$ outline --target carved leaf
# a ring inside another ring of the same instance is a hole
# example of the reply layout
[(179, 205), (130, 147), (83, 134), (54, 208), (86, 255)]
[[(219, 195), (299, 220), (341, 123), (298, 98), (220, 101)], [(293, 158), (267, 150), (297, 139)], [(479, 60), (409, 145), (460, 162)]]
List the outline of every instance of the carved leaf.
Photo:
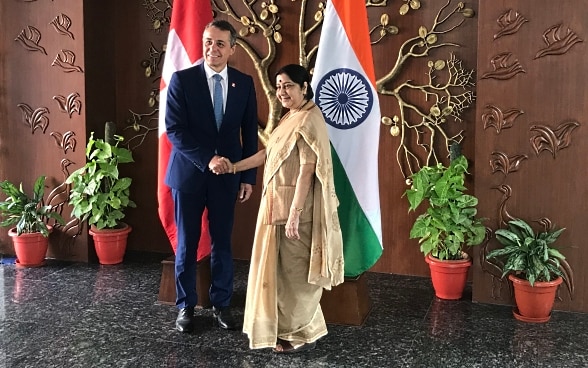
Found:
[(69, 29), (71, 27), (72, 23), (71, 19), (66, 15), (62, 13), (55, 17), (50, 23), (59, 34), (68, 36), (72, 39), (74, 39), (74, 35), (73, 34)]
[(536, 53), (535, 59), (550, 55), (560, 55), (566, 53), (575, 43), (584, 42), (570, 29), (568, 27), (564, 33), (562, 25), (561, 23), (551, 27), (543, 33), (543, 39), (547, 46)]
[(509, 59), (513, 54), (509, 52), (505, 52), (497, 55), (492, 58), (490, 62), (493, 68), (493, 71), (488, 72), (482, 75), (481, 79), (487, 79), (489, 78), (503, 80), (509, 79), (513, 77), (519, 73), (526, 73), (522, 66), (516, 58), (512, 63)]
[(81, 67), (75, 65), (75, 55), (72, 51), (68, 50), (61, 50), (61, 52), (57, 55), (52, 64), (52, 66), (58, 66), (62, 68), (64, 72), (70, 73), (71, 72), (83, 72)]
[(50, 134), (54, 139), (58, 147), (62, 149), (64, 153), (71, 149), (75, 153), (75, 148), (77, 144), (77, 140), (75, 138), (75, 132), (69, 131), (64, 134), (57, 132), (51, 132)]
[(571, 144), (571, 132), (581, 124), (575, 121), (570, 121), (561, 124), (554, 132), (550, 127), (542, 125), (533, 125), (530, 130), (536, 133), (530, 138), (531, 145), (537, 156), (544, 150), (551, 152), (553, 158), (555, 159), (556, 154), (558, 151), (567, 147)]
[(525, 155), (514, 155), (509, 157), (505, 154), (501, 152), (493, 152), (491, 155), (490, 165), (492, 169), (492, 173), (501, 172), (506, 176), (510, 173), (518, 171), (520, 167), (521, 162), (529, 157)]
[(57, 103), (61, 112), (67, 113), (69, 115), (70, 119), (74, 113), (77, 112), (79, 116), (80, 112), (81, 114), (81, 109), (82, 103), (79, 99), (80, 95), (76, 92), (71, 94), (66, 98), (64, 96), (58, 95), (54, 96), (53, 98)]
[(43, 47), (39, 45), (41, 37), (41, 33), (38, 29), (34, 27), (29, 25), (26, 29), (21, 30), (20, 34), (16, 37), (15, 41), (20, 42), (25, 49), (29, 51), (36, 51), (41, 52), (46, 55), (48, 54)]
[(503, 113), (499, 107), (492, 105), (487, 104), (484, 111), (482, 115), (482, 120), (484, 124), (484, 129), (491, 127), (495, 128), (498, 135), (502, 129), (507, 129), (512, 127), (515, 119), (524, 113), (522, 110), (512, 108)]
[(510, 9), (499, 17), (497, 21), (501, 29), (494, 35), (494, 39), (497, 39), (501, 37), (506, 35), (510, 35), (516, 33), (522, 26), (525, 22), (529, 21), (521, 15), (516, 11)]
[(21, 110), (23, 121), (26, 125), (30, 127), (32, 134), (39, 128), (44, 134), (46, 130), (49, 123), (49, 118), (45, 115), (49, 113), (49, 109), (45, 107), (41, 107), (34, 110), (29, 105), (24, 103), (21, 103), (17, 105)]

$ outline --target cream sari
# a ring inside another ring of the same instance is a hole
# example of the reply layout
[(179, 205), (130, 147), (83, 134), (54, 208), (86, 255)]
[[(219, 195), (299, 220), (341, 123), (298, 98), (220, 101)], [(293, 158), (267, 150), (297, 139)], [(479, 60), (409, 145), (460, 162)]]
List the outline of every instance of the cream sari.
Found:
[[(328, 290), (343, 282), (344, 270), (342, 240), (337, 211), (338, 201), (335, 193), (330, 146), (326, 127), (321, 111), (310, 100), (302, 110), (288, 112), (268, 140), (261, 201), (257, 222), (248, 281), (243, 331), (249, 336), (251, 349), (275, 347), (278, 338), (296, 343), (310, 343), (327, 334), (326, 324), (319, 304), (323, 288)], [(285, 224), (292, 201), (300, 164), (306, 162), (315, 163), (315, 177), (302, 211), (299, 228), (300, 240), (285, 237)]]

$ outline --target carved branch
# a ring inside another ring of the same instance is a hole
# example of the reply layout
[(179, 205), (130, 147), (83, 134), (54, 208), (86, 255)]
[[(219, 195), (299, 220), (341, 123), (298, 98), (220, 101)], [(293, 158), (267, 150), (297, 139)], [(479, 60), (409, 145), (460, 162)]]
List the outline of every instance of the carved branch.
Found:
[[(405, 81), (394, 87), (389, 87), (394, 83), (403, 67), (411, 60), (428, 56), (432, 50), (450, 47), (461, 47), (457, 43), (442, 41), (443, 35), (454, 31), (465, 23), (465, 18), (473, 17), (474, 13), (472, 9), (466, 8), (463, 2), (459, 2), (454, 8), (448, 11), (452, 0), (448, 0), (437, 13), (430, 28), (419, 26), (418, 35), (408, 39), (400, 46), (396, 62), (386, 75), (377, 80), (376, 88), (381, 95), (392, 96), (397, 100), (400, 118), (396, 116), (392, 119), (395, 123), (391, 130), (393, 136), (400, 136), (400, 142), (397, 151), (397, 159), (401, 171), (405, 179), (423, 165), (436, 164), (440, 159), (435, 149), (437, 140), (443, 141), (448, 155), (450, 144), (459, 143), (464, 139), (464, 129), (451, 136), (445, 132), (445, 125), (449, 120), (459, 122), (463, 113), (475, 101), (475, 95), (472, 90), (475, 85), (474, 70), (468, 70), (463, 67), (462, 62), (451, 53), (448, 60), (428, 61), (428, 81), (422, 84), (412, 81)], [(411, 151), (408, 145), (408, 139), (412, 137), (405, 130), (413, 131), (417, 146), (424, 150), (424, 162), (421, 164), (416, 152)], [(405, 90), (412, 90), (420, 92), (424, 98), (418, 103), (405, 100), (400, 96), (407, 95), (414, 96), (414, 92), (410, 94), (401, 93)], [(451, 26), (447, 23), (457, 15), (465, 17)], [(387, 24), (388, 20), (382, 15), (381, 24)], [(383, 117), (382, 122), (391, 121), (389, 117)], [(408, 120), (408, 113), (413, 121)], [(421, 120), (415, 122), (414, 117)], [(427, 105), (423, 106), (423, 100)]]

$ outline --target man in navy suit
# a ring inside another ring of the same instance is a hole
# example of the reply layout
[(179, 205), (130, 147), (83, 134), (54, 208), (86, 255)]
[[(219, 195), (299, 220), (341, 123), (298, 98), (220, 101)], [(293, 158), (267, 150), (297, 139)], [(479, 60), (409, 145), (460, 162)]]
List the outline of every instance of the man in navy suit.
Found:
[(191, 332), (194, 328), (194, 308), (197, 302), (196, 287), (196, 252), (201, 233), (201, 221), (204, 208), (208, 209), (209, 226), (211, 238), (211, 276), (210, 299), (213, 306), (213, 316), (220, 327), (226, 329), (237, 329), (239, 324), (231, 313), (230, 304), (233, 288), (233, 263), (231, 247), (231, 238), (236, 200), (243, 202), (249, 199), (256, 179), (256, 170), (250, 170), (235, 174), (217, 175), (217, 173), (230, 171), (229, 162), (236, 162), (258, 152), (256, 96), (252, 77), (226, 65), (229, 58), (235, 51), (237, 34), (232, 25), (225, 20), (215, 20), (206, 26), (203, 36), (203, 63), (174, 73), (168, 87), (165, 122), (168, 137), (173, 146), (168, 165), (165, 182), (172, 189), (178, 237), (175, 262), (176, 302), (179, 311), (176, 321), (176, 328), (181, 332)]

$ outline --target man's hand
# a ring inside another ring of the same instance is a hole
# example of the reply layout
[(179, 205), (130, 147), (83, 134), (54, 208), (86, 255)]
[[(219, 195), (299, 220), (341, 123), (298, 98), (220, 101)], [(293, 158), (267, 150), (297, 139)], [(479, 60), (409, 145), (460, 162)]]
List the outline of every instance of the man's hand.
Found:
[(217, 175), (222, 174), (228, 173), (229, 172), (232, 165), (231, 164), (229, 160), (223, 157), (216, 155), (215, 154), (211, 160), (208, 166), (210, 171)]
[(238, 197), (239, 202), (242, 203), (248, 200), (250, 197), (252, 193), (253, 189), (251, 184), (243, 183), (241, 183), (239, 192)]

